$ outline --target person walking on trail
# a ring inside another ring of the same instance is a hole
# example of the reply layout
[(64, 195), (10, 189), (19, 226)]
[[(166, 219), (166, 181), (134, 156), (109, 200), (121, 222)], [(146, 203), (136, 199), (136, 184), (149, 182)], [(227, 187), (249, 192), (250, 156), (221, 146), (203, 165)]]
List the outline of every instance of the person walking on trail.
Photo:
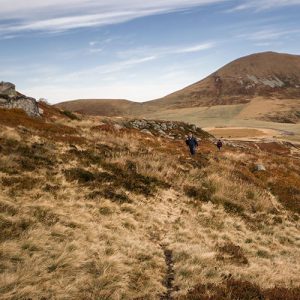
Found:
[(186, 140), (186, 144), (189, 148), (190, 152), (192, 156), (196, 154), (196, 149), (198, 146), (198, 142), (196, 138), (194, 137), (192, 133), (189, 133), (187, 138)]
[(221, 149), (223, 145), (222, 141), (219, 139), (216, 145), (217, 145), (218, 150), (221, 151)]

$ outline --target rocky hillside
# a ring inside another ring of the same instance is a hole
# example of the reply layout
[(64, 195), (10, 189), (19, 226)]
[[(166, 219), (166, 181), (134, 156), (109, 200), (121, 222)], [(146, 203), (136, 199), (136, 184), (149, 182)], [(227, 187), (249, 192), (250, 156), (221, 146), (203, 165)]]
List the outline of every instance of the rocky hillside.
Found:
[[(47, 118), (30, 118), (20, 110), (0, 109), (0, 299), (21, 299), (150, 299), (216, 299), (220, 300), (247, 299), (299, 299), (300, 293), (300, 259), (299, 230), (300, 204), (299, 149), (285, 143), (250, 143), (242, 142), (226, 143), (222, 152), (217, 151), (211, 136), (195, 126), (179, 122), (168, 122), (138, 119), (87, 117), (74, 118), (50, 109), (43, 105)], [(191, 130), (201, 141), (198, 154), (191, 158), (184, 142), (184, 135)]]
[(15, 108), (24, 110), (29, 116), (35, 117), (39, 116), (39, 112), (38, 105), (35, 99), (33, 98), (27, 97), (24, 95), (16, 91), (15, 86), (14, 84), (6, 82), (0, 82), (0, 108), (4, 108), (11, 109)]
[(197, 106), (208, 106), (220, 104), (232, 104), (249, 102), (254, 96), (262, 96), (268, 98), (273, 97), (285, 99), (291, 99), (293, 98), (300, 99), (300, 56), (270, 52), (259, 53), (240, 58), (224, 66), (206, 78), (194, 84), (161, 99), (144, 104), (147, 106), (157, 106), (177, 108)]

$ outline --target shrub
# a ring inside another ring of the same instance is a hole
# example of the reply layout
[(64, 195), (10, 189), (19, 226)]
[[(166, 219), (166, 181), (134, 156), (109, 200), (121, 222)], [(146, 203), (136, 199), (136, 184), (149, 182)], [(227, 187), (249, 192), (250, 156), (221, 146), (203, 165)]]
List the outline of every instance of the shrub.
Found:
[(27, 230), (32, 223), (33, 223), (32, 220), (23, 218), (24, 217), (18, 217), (10, 218), (12, 217), (7, 217), (4, 215), (0, 214), (0, 230), (1, 234), (0, 237), (0, 241), (8, 240), (9, 239), (18, 238), (23, 232)]
[(103, 158), (104, 157), (102, 157), (96, 153), (90, 150), (81, 151), (76, 149), (71, 149), (70, 151), (69, 149), (69, 154), (73, 155), (83, 163), (88, 166), (88, 165), (93, 164), (98, 164), (102, 162)]
[(118, 164), (112, 164), (106, 163), (102, 165), (106, 170), (113, 174), (113, 178), (115, 186), (124, 187), (126, 190), (134, 192), (138, 194), (142, 194), (147, 196), (152, 195), (156, 191), (158, 187), (164, 188), (168, 188), (171, 186), (155, 177), (142, 175), (136, 171), (136, 167), (132, 162), (127, 162), (125, 166), (122, 166)]
[(271, 184), (271, 189), (272, 193), (276, 195), (281, 204), (287, 209), (293, 212), (300, 213), (300, 194), (299, 181), (297, 185), (297, 181), (287, 180), (287, 178), (283, 179), (283, 177), (281, 180), (277, 180), (275, 183)]
[(229, 201), (224, 201), (223, 204), (224, 208), (227, 213), (242, 214), (244, 212), (244, 208), (240, 205)]
[(70, 119), (73, 120), (80, 120), (75, 114), (70, 111), (66, 110), (62, 111), (61, 113), (66, 116)]
[(36, 187), (37, 186), (39, 181), (35, 178), (22, 176), (11, 176), (9, 177), (3, 177), (1, 181), (3, 186), (10, 187), (17, 191), (24, 190), (30, 190)]
[(34, 217), (40, 222), (44, 224), (49, 226), (53, 225), (59, 221), (59, 216), (57, 215), (48, 208), (40, 207), (35, 207), (32, 212)]
[(188, 185), (184, 186), (184, 191), (186, 195), (190, 198), (194, 198), (193, 199), (205, 202), (211, 201), (214, 193), (215, 193), (216, 189), (214, 185), (210, 182), (206, 182), (201, 186), (200, 187), (190, 186)]
[(113, 212), (112, 208), (111, 208), (107, 206), (103, 206), (105, 207), (100, 207), (99, 209), (99, 213), (102, 215), (111, 215)]
[[(217, 259), (220, 260), (228, 260), (235, 263), (240, 264), (248, 264), (248, 260), (245, 256), (241, 247), (230, 242), (228, 243), (225, 244), (225, 245), (218, 248), (219, 254), (217, 255)], [(229, 256), (228, 258), (224, 257), (224, 254)]]
[(125, 193), (118, 193), (116, 192), (110, 188), (106, 188), (102, 193), (103, 196), (108, 199), (112, 201), (112, 202), (123, 203), (129, 203), (133, 202), (129, 198)]
[(270, 254), (265, 250), (259, 249), (261, 250), (257, 250), (256, 254), (258, 254), (256, 255), (262, 258), (270, 258)]
[(282, 288), (276, 287), (264, 290), (257, 285), (248, 281), (237, 280), (233, 279), (229, 279), (218, 285), (210, 283), (206, 284), (198, 284), (185, 295), (177, 298), (179, 300), (230, 300), (228, 299), (237, 300), (261, 300), (265, 299), (272, 300), (298, 300), (300, 295), (300, 287), (292, 288)]
[(3, 213), (7, 213), (11, 215), (16, 215), (18, 211), (17, 206), (14, 204), (10, 202), (2, 200), (0, 200), (0, 213), (5, 212)]
[(96, 179), (95, 175), (89, 171), (85, 170), (81, 168), (73, 168), (65, 171), (65, 175), (68, 181), (77, 181), (80, 183), (85, 183), (93, 181)]
[(283, 299), (286, 300), (296, 300), (300, 299), (300, 287), (293, 288), (277, 287), (273, 287), (275, 288), (266, 289), (264, 292), (266, 299), (279, 300)]

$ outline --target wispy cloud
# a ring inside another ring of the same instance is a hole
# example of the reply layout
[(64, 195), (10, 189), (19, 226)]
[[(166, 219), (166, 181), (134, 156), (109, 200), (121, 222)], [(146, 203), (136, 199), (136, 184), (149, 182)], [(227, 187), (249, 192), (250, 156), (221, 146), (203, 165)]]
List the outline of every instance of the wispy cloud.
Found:
[(8, 33), (24, 31), (63, 31), (71, 29), (106, 25), (119, 23), (145, 16), (159, 14), (191, 8), (197, 6), (204, 5), (226, 1), (227, 0), (166, 0), (162, 1), (158, 0), (147, 1), (133, 0), (105, 0), (101, 1), (91, 0), (67, 0), (63, 1), (55, 0), (45, 0), (41, 1), (37, 0), (2, 0), (1, 5), (0, 18), (7, 21), (0, 26), (0, 32), (4, 33)]
[(249, 33), (241, 34), (240, 34), (236, 37), (240, 38), (244, 38), (249, 40), (258, 41), (266, 41), (277, 40), (277, 39), (282, 37), (286, 37), (290, 35), (300, 34), (300, 30), (298, 29), (293, 29), (283, 30), (277, 29), (279, 30), (273, 29), (263, 29), (261, 30), (255, 31), (255, 30)]
[(216, 42), (208, 42), (204, 43), (201, 43), (187, 46), (185, 45), (165, 47), (145, 47), (130, 49), (118, 52), (118, 56), (123, 58), (127, 57), (138, 56), (153, 55), (158, 58), (163, 56), (175, 54), (180, 54), (198, 52), (205, 50), (210, 49), (216, 46)]
[(229, 11), (240, 11), (250, 9), (256, 9), (257, 11), (275, 8), (281, 7), (288, 6), (300, 5), (300, 0), (247, 0), (249, 1), (244, 1)]
[(211, 43), (207, 43), (195, 45), (193, 46), (180, 48), (174, 51), (174, 53), (187, 53), (198, 52), (204, 50), (213, 48), (215, 45), (215, 43), (209, 42)]
[(98, 65), (99, 66), (84, 69), (79, 71), (66, 73), (62, 77), (57, 74), (51, 78), (48, 78), (49, 81), (54, 82), (67, 82), (71, 81), (73, 82), (82, 80), (84, 78), (89, 78), (90, 75), (94, 78), (101, 78), (98, 76), (109, 75), (123, 71), (131, 68), (138, 65), (151, 61), (156, 59), (156, 56), (145, 56), (145, 57), (133, 59), (129, 59), (111, 63)]

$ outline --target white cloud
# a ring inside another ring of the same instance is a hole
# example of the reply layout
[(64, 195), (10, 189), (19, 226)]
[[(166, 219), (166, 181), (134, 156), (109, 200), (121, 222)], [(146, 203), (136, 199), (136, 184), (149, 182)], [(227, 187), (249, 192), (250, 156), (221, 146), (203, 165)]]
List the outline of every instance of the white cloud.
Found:
[(232, 9), (229, 11), (239, 11), (249, 9), (264, 10), (268, 9), (281, 7), (286, 6), (300, 5), (300, 0), (248, 0), (236, 6)]
[(137, 56), (137, 57), (144, 56), (153, 55), (158, 58), (163, 56), (175, 54), (180, 54), (198, 52), (205, 50), (210, 49), (216, 46), (216, 43), (212, 42), (207, 42), (205, 43), (201, 43), (187, 46), (185, 45), (176, 46), (164, 47), (147, 47), (147, 46), (139, 48), (130, 49), (118, 52), (117, 55), (122, 58)]
[(204, 50), (213, 48), (216, 45), (213, 43), (203, 43), (205, 44), (200, 44), (189, 47), (178, 49), (173, 52), (175, 53), (187, 53), (198, 52)]
[(300, 33), (300, 30), (296, 29), (285, 30), (267, 29), (261, 29), (263, 30), (254, 31), (250, 33), (242, 34), (241, 34), (236, 37), (241, 38), (245, 38), (249, 40), (258, 41), (265, 41), (276, 40), (282, 37), (287, 37), (291, 35), (291, 34), (295, 35)]
[(92, 0), (66, 0), (62, 1), (58, 0), (26, 0), (2, 0), (1, 4), (0, 19), (10, 21), (0, 26), (0, 32), (9, 33), (14, 32), (35, 30), (48, 31), (61, 31), (78, 28), (107, 25), (123, 22), (137, 18), (152, 15), (191, 8), (197, 6), (220, 2), (229, 1), (227, 0), (154, 0), (150, 1), (130, 0), (104, 0), (100, 1)]

